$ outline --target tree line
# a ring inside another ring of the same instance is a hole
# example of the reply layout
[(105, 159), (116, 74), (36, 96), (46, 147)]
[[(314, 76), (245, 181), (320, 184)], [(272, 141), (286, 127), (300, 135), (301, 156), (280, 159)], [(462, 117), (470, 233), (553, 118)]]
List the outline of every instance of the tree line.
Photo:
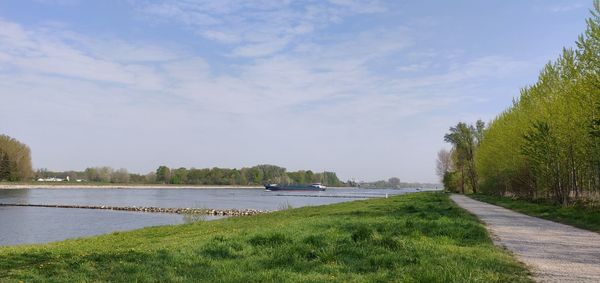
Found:
[(82, 171), (64, 171), (60, 172), (50, 171), (44, 168), (33, 171), (31, 160), (31, 152), (28, 146), (6, 135), (0, 135), (0, 181), (19, 181), (46, 180), (50, 178), (54, 178), (78, 182), (153, 184), (179, 184), (202, 185), (260, 185), (268, 183), (291, 184), (299, 184), (322, 183), (328, 186), (345, 186), (344, 182), (340, 181), (335, 172), (314, 172), (310, 170), (301, 170), (293, 172), (287, 172), (286, 168), (273, 165), (259, 165), (242, 169), (217, 168), (219, 167), (198, 169), (194, 168), (170, 168), (166, 166), (159, 166), (156, 171), (145, 174), (129, 173), (126, 168), (115, 169), (108, 167), (90, 167)]
[(328, 172), (316, 173), (310, 170), (302, 170), (294, 172), (287, 172), (286, 168), (273, 165), (259, 165), (251, 167), (238, 169), (218, 168), (217, 167), (200, 169), (190, 168), (192, 169), (182, 168), (171, 169), (165, 166), (160, 166), (156, 171), (156, 182), (160, 183), (177, 184), (223, 185), (260, 185), (268, 183), (291, 184), (298, 184), (321, 183), (328, 186), (340, 186), (344, 184), (338, 178), (335, 172)]
[(20, 181), (30, 179), (32, 175), (31, 153), (29, 147), (15, 139), (5, 135), (0, 135), (0, 181)]
[(71, 181), (81, 180), (86, 182), (109, 183), (167, 184), (214, 185), (262, 185), (267, 183), (296, 184), (322, 183), (328, 186), (344, 186), (344, 182), (340, 181), (335, 172), (328, 172), (316, 173), (310, 170), (302, 170), (294, 172), (287, 172), (286, 168), (273, 165), (259, 165), (251, 167), (236, 169), (213, 167), (215, 168), (170, 168), (166, 166), (159, 166), (156, 170), (145, 175), (130, 173), (125, 168), (115, 169), (108, 167), (93, 167), (87, 168), (83, 171), (76, 171), (54, 172), (43, 169), (37, 170), (35, 176), (42, 179), (53, 177), (64, 179), (68, 176)]
[(437, 188), (440, 184), (429, 183), (407, 182), (403, 182), (397, 177), (392, 177), (387, 180), (380, 180), (372, 182), (355, 182), (349, 181), (347, 185), (354, 187), (367, 188), (371, 189), (392, 188), (398, 189), (405, 188)]
[(479, 120), (474, 126), (462, 122), (451, 128), (443, 139), (453, 145), (450, 151), (443, 150), (438, 153), (437, 172), (448, 190), (463, 192), (478, 192), (501, 195), (510, 195), (528, 199), (548, 199), (566, 205), (576, 202), (597, 206), (600, 199), (600, 0), (595, 0), (585, 32), (579, 36), (575, 48), (564, 48), (558, 59), (545, 64), (536, 83), (521, 90), (519, 98), (514, 100), (511, 106), (500, 114), (486, 126)]

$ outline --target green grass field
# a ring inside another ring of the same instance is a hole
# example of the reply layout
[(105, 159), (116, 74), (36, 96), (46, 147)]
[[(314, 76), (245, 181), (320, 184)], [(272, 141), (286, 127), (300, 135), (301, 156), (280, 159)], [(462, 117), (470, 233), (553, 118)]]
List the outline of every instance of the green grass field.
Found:
[(53, 282), (116, 281), (123, 282), (327, 282), (530, 282), (528, 271), (507, 252), (493, 245), (485, 229), (476, 219), (453, 204), (444, 193), (418, 193), (389, 198), (358, 201), (322, 206), (293, 209), (262, 215), (180, 225), (157, 227), (48, 244), (0, 248), (0, 281)]
[(595, 209), (578, 206), (569, 206), (565, 207), (548, 202), (531, 202), (524, 200), (488, 195), (477, 194), (469, 196), (475, 199), (500, 206), (529, 215), (542, 218), (596, 232), (600, 232), (600, 209)]

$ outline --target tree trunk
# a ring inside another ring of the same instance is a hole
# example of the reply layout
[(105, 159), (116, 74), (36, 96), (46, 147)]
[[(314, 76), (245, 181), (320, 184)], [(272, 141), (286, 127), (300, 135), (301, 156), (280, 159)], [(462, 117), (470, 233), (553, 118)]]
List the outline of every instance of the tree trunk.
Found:
[(464, 185), (465, 185), (464, 170), (464, 166), (461, 166), (461, 193), (464, 194), (465, 194)]

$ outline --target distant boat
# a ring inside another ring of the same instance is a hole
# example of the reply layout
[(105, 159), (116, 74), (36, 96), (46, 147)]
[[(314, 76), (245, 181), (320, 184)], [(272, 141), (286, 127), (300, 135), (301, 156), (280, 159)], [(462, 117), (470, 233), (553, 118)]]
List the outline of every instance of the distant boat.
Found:
[(266, 190), (271, 191), (325, 191), (326, 187), (320, 183), (313, 183), (315, 184), (307, 185), (286, 185), (270, 184), (264, 185)]

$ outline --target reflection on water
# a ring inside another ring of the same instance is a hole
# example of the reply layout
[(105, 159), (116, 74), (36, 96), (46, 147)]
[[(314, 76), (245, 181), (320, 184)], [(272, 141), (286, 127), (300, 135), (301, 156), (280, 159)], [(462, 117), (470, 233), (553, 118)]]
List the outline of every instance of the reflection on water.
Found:
[[(320, 205), (374, 197), (382, 197), (416, 191), (414, 189), (396, 190), (332, 189), (322, 192), (270, 192), (258, 189), (220, 189), (26, 189), (0, 190), (0, 203), (47, 204), (80, 205), (141, 206), (192, 208), (281, 210), (311, 205)], [(120, 211), (56, 208), (28, 207), (0, 207), (0, 245), (11, 245), (29, 243), (40, 243), (134, 229), (151, 226), (177, 224), (218, 219), (224, 217), (204, 215), (184, 215), (160, 213), (147, 213)]]

